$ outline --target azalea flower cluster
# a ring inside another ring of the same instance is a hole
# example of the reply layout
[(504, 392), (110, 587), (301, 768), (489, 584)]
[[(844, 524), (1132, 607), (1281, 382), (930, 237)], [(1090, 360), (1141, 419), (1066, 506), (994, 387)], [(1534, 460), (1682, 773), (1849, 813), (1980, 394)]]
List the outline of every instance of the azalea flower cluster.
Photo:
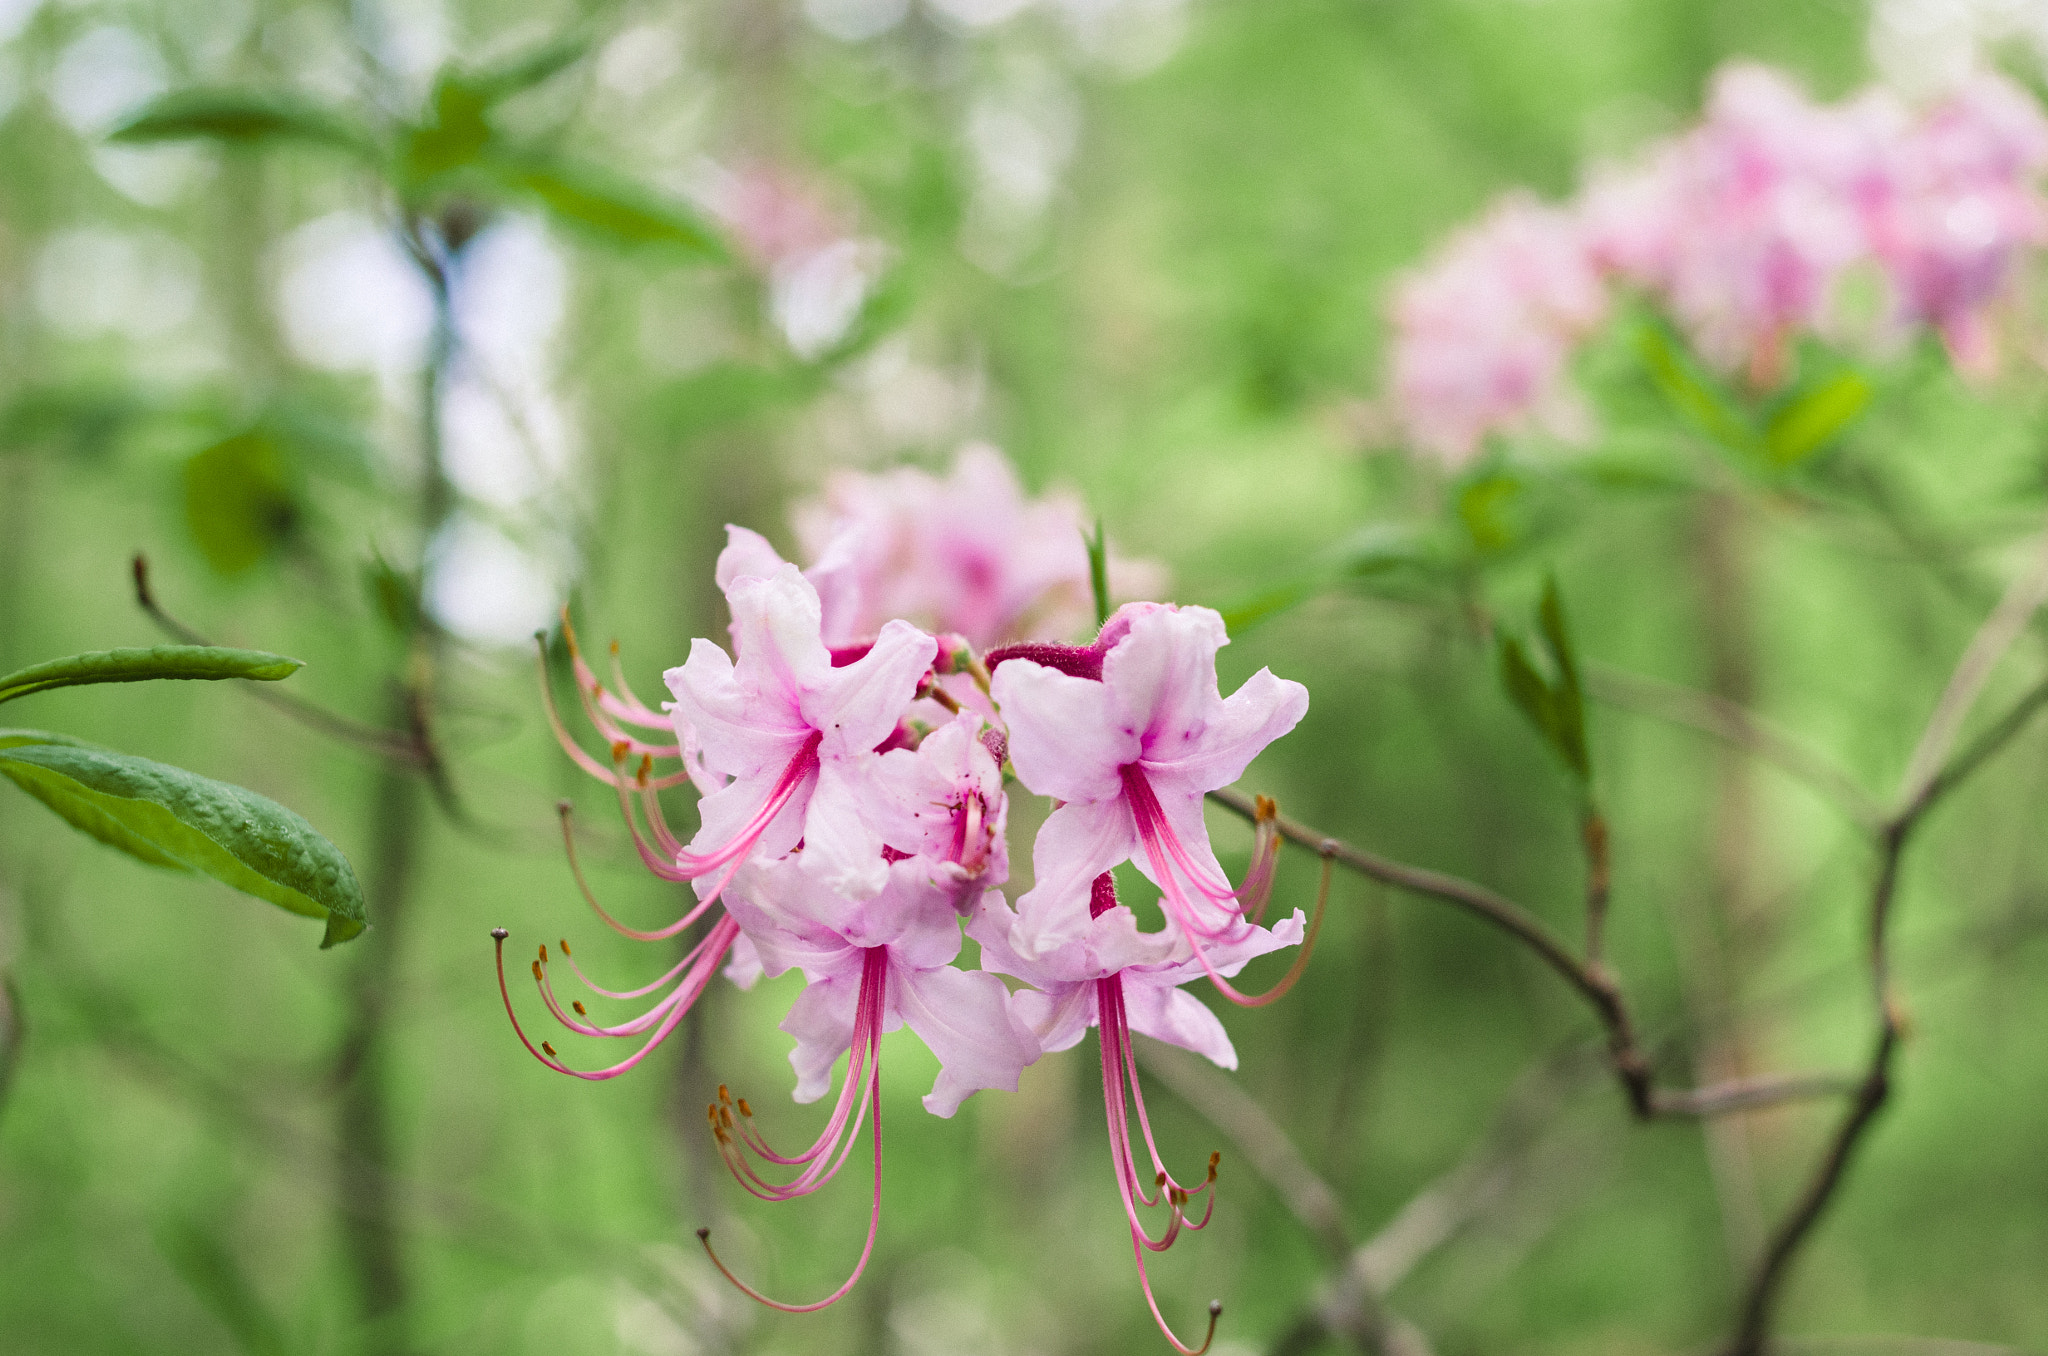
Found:
[[(1765, 391), (1788, 378), (1790, 345), (1802, 334), (1891, 345), (1921, 326), (1935, 331), (1965, 374), (1987, 376), (1999, 362), (1992, 312), (2011, 291), (2022, 256), (2048, 237), (2048, 207), (2039, 180), (2048, 163), (2048, 120), (2028, 93), (2001, 77), (1982, 72), (1917, 111), (1881, 88), (1836, 105), (1816, 104), (1782, 74), (1739, 62), (1717, 73), (1701, 124), (1655, 146), (1634, 166), (1602, 169), (1573, 203), (1551, 208), (1513, 194), (1396, 288), (1391, 386), (1400, 421), (1414, 444), (1457, 466), (1472, 458), (1488, 433), (1536, 431), (1573, 441), (1591, 427), (1567, 373), (1573, 350), (1605, 317), (1607, 293), (1620, 288), (1660, 305), (1707, 361)], [(1869, 278), (1883, 299), (1876, 317), (1860, 321), (1850, 303), (1857, 277)]]
[[(758, 534), (733, 526), (716, 571), (731, 612), (730, 649), (704, 638), (664, 677), (671, 697), (659, 712), (635, 697), (618, 670), (601, 681), (569, 638), (579, 695), (610, 756), (593, 756), (554, 719), (563, 747), (587, 772), (611, 785), (642, 861), (659, 878), (692, 885), (697, 902), (660, 929), (633, 929), (613, 920), (575, 877), (597, 913), (626, 936), (657, 942), (697, 929), (683, 958), (651, 985), (615, 991), (575, 976), (600, 999), (647, 1004), (635, 1016), (604, 1022), (557, 996), (545, 946), (530, 969), (552, 1018), (580, 1036), (641, 1041), (622, 1061), (586, 1070), (523, 1031), (507, 988), (505, 1006), (528, 1049), (549, 1067), (582, 1079), (609, 1079), (634, 1067), (674, 1029), (720, 970), (744, 989), (759, 976), (798, 971), (806, 983), (785, 1018), (800, 1103), (826, 1097), (840, 1055), (848, 1065), (824, 1128), (806, 1148), (779, 1151), (724, 1086), (708, 1109), (709, 1126), (736, 1180), (762, 1200), (792, 1200), (831, 1182), (869, 1125), (876, 1179), (866, 1244), (846, 1283), (811, 1304), (772, 1301), (711, 1258), (746, 1293), (786, 1312), (815, 1311), (850, 1291), (873, 1249), (880, 1206), (880, 1036), (907, 1025), (942, 1065), (924, 1109), (948, 1118), (978, 1089), (1015, 1090), (1022, 1068), (1097, 1031), (1112, 1157), (1145, 1297), (1163, 1332), (1183, 1354), (1206, 1349), (1219, 1306), (1199, 1347), (1176, 1338), (1153, 1297), (1144, 1257), (1209, 1222), (1218, 1159), (1184, 1179), (1160, 1160), (1140, 1092), (1133, 1032), (1173, 1043), (1234, 1069), (1237, 1057), (1221, 1022), (1183, 986), (1205, 978), (1229, 1000), (1254, 1006), (1278, 996), (1301, 971), (1300, 959), (1275, 989), (1254, 997), (1230, 982), (1253, 958), (1314, 939), (1303, 912), (1264, 925), (1278, 841), (1266, 801), (1245, 881), (1233, 886), (1216, 858), (1201, 812), (1205, 793), (1235, 781), (1252, 758), (1305, 715), (1307, 690), (1262, 669), (1227, 698), (1219, 693), (1214, 658), (1228, 636), (1210, 609), (1141, 601), (1120, 607), (1086, 645), (1043, 638), (1071, 577), (1051, 559), (1062, 547), (1088, 568), (1084, 542), (1061, 510), (1023, 501), (1007, 468), (986, 449), (971, 452), (948, 483), (901, 474), (839, 482), (827, 502), (832, 530), (808, 570), (786, 561)], [(1001, 889), (1009, 877), (1008, 798), (1012, 781), (1055, 804), (1031, 847), (1033, 883), (1012, 906)], [(1150, 931), (1117, 895), (1112, 872), (1127, 861), (1159, 890), (1165, 926)], [(697, 789), (699, 829), (685, 841), (668, 823), (657, 792), (687, 783)], [(899, 605), (952, 628), (930, 631), (886, 611)], [(961, 966), (963, 935), (978, 943), (979, 967)], [(1145, 1210), (1164, 1210), (1164, 1226), (1148, 1232)]]

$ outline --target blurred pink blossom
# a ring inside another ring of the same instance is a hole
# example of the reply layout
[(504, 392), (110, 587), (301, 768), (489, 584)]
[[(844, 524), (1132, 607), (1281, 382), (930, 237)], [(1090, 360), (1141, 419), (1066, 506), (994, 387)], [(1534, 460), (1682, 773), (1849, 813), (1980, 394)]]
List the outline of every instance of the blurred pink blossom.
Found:
[(2007, 287), (2022, 249), (2042, 244), (2048, 216), (2036, 179), (2048, 164), (2048, 121), (2032, 98), (2008, 80), (1987, 73), (1975, 76), (1925, 113), (1907, 134), (1888, 148), (1883, 179), (1867, 205), (1871, 243), (1890, 280), (1897, 319), (1903, 325), (1928, 324), (1940, 332), (1957, 367), (1979, 377), (1995, 369), (1998, 354), (1987, 312)]
[(1571, 440), (1590, 431), (1590, 416), (1566, 374), (1572, 348), (1606, 315), (1605, 297), (1574, 217), (1517, 192), (1497, 203), (1479, 223), (1456, 234), (1427, 265), (1399, 282), (1394, 301), (1393, 397), (1400, 423), (1416, 444), (1456, 467), (1470, 460), (1490, 432), (1533, 429)]
[[(892, 618), (919, 619), (932, 630), (957, 633), (978, 649), (1017, 640), (1062, 639), (1087, 629), (1095, 618), (1082, 506), (1078, 498), (1059, 492), (1028, 498), (1010, 465), (995, 448), (978, 442), (962, 449), (945, 477), (906, 466), (875, 474), (842, 472), (829, 479), (823, 497), (798, 508), (794, 524), (811, 564), (808, 571), (825, 603), (827, 645), (849, 646), (871, 638)], [(1166, 578), (1160, 566), (1110, 557), (1109, 582), (1112, 596), (1152, 595), (1162, 590)]]

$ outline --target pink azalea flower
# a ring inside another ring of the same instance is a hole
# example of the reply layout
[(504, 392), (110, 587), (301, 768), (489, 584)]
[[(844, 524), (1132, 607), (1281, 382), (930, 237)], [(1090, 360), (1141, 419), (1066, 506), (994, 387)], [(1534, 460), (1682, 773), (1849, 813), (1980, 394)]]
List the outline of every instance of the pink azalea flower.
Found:
[[(904, 617), (936, 631), (956, 632), (978, 649), (1025, 639), (1064, 639), (1086, 626), (1094, 611), (1083, 532), (1088, 523), (1078, 499), (1057, 493), (1031, 500), (1002, 454), (984, 443), (964, 447), (943, 479), (908, 466), (873, 475), (841, 473), (830, 479), (824, 498), (797, 510), (798, 535), (813, 563), (808, 572), (827, 601), (827, 644), (850, 645), (873, 637), (888, 619)], [(1111, 592), (1125, 596), (1153, 593), (1163, 584), (1163, 572), (1155, 566), (1111, 558)]]
[[(745, 1101), (712, 1104), (710, 1118), (726, 1162), (742, 1185), (762, 1200), (785, 1200), (813, 1192), (831, 1180), (850, 1153), (864, 1118), (872, 1119), (875, 1184), (867, 1241), (851, 1277), (830, 1296), (814, 1304), (792, 1305), (770, 1300), (713, 1262), (746, 1293), (781, 1310), (800, 1312), (823, 1308), (851, 1290), (871, 1253), (879, 1217), (881, 1156), (879, 1045), (881, 1035), (908, 1025), (941, 1060), (941, 1073), (923, 1105), (934, 1115), (950, 1117), (971, 1092), (984, 1088), (1015, 1090), (1020, 1072), (1040, 1050), (1012, 1013), (1010, 994), (996, 974), (952, 968), (962, 942), (952, 890), (914, 857), (890, 865), (886, 887), (871, 899), (853, 900), (824, 887), (794, 859), (749, 864), (732, 885), (727, 908), (752, 941), (768, 974), (800, 969), (808, 983), (781, 1026), (797, 1040), (790, 1059), (797, 1074), (796, 1100), (815, 1101), (829, 1091), (833, 1063), (851, 1051), (841, 1095), (825, 1128), (808, 1148), (795, 1154), (779, 1154), (763, 1138)], [(799, 1169), (789, 1181), (771, 1181), (753, 1161)]]
[(721, 572), (730, 604), (737, 661), (710, 640), (697, 639), (685, 664), (664, 674), (673, 696), (677, 729), (690, 731), (709, 769), (732, 780), (700, 802), (701, 829), (688, 847), (677, 847), (672, 868), (643, 851), (653, 869), (674, 879), (695, 879), (723, 867), (725, 881), (750, 854), (775, 859), (803, 842), (805, 866), (832, 888), (853, 897), (873, 896), (886, 882), (881, 839), (863, 810), (861, 785), (876, 746), (889, 739), (937, 653), (935, 641), (904, 621), (891, 621), (864, 655), (837, 668), (821, 637), (821, 607), (816, 590), (793, 566), (783, 564), (769, 577)]
[(1516, 192), (1497, 203), (1480, 222), (1457, 233), (1427, 264), (1398, 282), (1393, 306), (1392, 395), (1400, 421), (1415, 444), (1456, 467), (1470, 461), (1488, 433), (1535, 429), (1574, 442), (1591, 433), (1591, 414), (1567, 377), (1572, 348), (1605, 317), (1606, 298), (1575, 217)]
[(1095, 877), (1129, 859), (1161, 889), (1166, 914), (1218, 988), (1235, 1001), (1248, 1001), (1224, 980), (1208, 953), (1243, 923), (1239, 898), (1215, 858), (1201, 810), (1204, 793), (1235, 781), (1258, 751), (1296, 726), (1308, 707), (1306, 688), (1261, 669), (1228, 699), (1220, 697), (1214, 655), (1228, 640), (1221, 616), (1207, 608), (1135, 603), (1119, 610), (1090, 647), (1023, 646), (990, 654), (994, 696), (1008, 723), (1010, 759), (1025, 787), (1062, 802), (1047, 820), (1033, 847), (1035, 886), (1018, 901), (1017, 950), (1035, 958), (1083, 935), (1089, 923), (1083, 902)]
[[(1182, 1343), (1161, 1314), (1146, 1271), (1145, 1253), (1165, 1251), (1183, 1228), (1201, 1230), (1213, 1210), (1217, 1156), (1212, 1154), (1205, 1180), (1190, 1188), (1166, 1170), (1153, 1138), (1138, 1079), (1133, 1031), (1197, 1052), (1225, 1069), (1236, 1069), (1238, 1059), (1227, 1034), (1213, 1012), (1179, 987), (1202, 976), (1208, 968), (1233, 976), (1252, 958), (1302, 941), (1304, 920), (1300, 910), (1270, 931), (1242, 921), (1211, 945), (1207, 965), (1196, 959), (1185, 937), (1172, 930), (1142, 933), (1131, 910), (1117, 902), (1112, 875), (1103, 872), (1089, 885), (1087, 927), (1078, 937), (1034, 958), (1018, 953), (1011, 941), (1017, 920), (998, 893), (986, 894), (967, 926), (968, 934), (982, 944), (982, 968), (1021, 978), (1035, 987), (1015, 994), (1013, 1008), (1048, 1054), (1073, 1047), (1090, 1026), (1098, 1027), (1104, 1099), (1114, 1167), (1143, 1291), (1163, 1334), (1183, 1354), (1200, 1350)], [(1147, 1232), (1138, 1210), (1163, 1204), (1170, 1209), (1168, 1224), (1157, 1239)], [(1153, 1171), (1141, 1174), (1132, 1145), (1129, 1117), (1133, 1107)], [(1208, 1196), (1199, 1220), (1187, 1218), (1187, 1206), (1195, 1196)]]
[(1001, 738), (975, 713), (965, 712), (924, 736), (915, 750), (900, 748), (881, 754), (870, 777), (878, 829), (888, 849), (918, 857), (950, 893), (956, 906), (964, 913), (981, 891), (1008, 880), (1007, 805), (999, 759), (988, 746)]

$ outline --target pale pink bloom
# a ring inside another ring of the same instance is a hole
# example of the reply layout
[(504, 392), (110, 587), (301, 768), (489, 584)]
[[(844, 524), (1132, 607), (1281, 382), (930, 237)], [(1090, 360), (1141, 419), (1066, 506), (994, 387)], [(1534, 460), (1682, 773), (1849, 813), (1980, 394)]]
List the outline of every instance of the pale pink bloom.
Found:
[(743, 256), (763, 273), (788, 265), (853, 234), (852, 216), (831, 203), (816, 183), (784, 167), (769, 162), (754, 162), (718, 176), (710, 186), (707, 205), (728, 231)]
[[(955, 632), (979, 649), (1017, 640), (1063, 639), (1085, 630), (1094, 614), (1084, 531), (1091, 527), (1077, 498), (1056, 492), (1036, 499), (1027, 496), (1006, 458), (985, 443), (962, 448), (946, 477), (905, 466), (875, 474), (841, 472), (829, 479), (824, 497), (797, 509), (798, 536), (812, 563), (807, 572), (827, 601), (827, 643), (840, 647), (872, 638), (887, 619), (905, 618), (935, 631)], [(1159, 567), (1110, 558), (1111, 593), (1126, 596), (1154, 592), (1164, 581)]]
[(965, 912), (982, 891), (1002, 884), (1008, 879), (1007, 804), (999, 759), (988, 745), (1001, 739), (975, 712), (965, 712), (925, 735), (915, 749), (897, 748), (880, 755), (869, 778), (876, 827), (888, 849), (920, 859), (934, 883), (947, 890), (959, 910)]
[(689, 846), (676, 852), (682, 870), (709, 861), (735, 869), (745, 857), (778, 858), (803, 842), (805, 866), (831, 888), (853, 898), (872, 896), (886, 883), (881, 840), (864, 809), (863, 781), (877, 746), (890, 739), (936, 654), (936, 642), (906, 622), (893, 620), (860, 658), (837, 668), (822, 639), (818, 593), (794, 566), (783, 564), (767, 577), (721, 570), (731, 611), (736, 660), (711, 641), (696, 639), (686, 663), (665, 673), (678, 729), (690, 731), (708, 768), (732, 781), (700, 801), (701, 828)]
[(1959, 369), (1985, 376), (1996, 366), (1997, 353), (1987, 313), (2009, 286), (2021, 251), (2041, 244), (2048, 229), (2048, 212), (2038, 187), (2039, 174), (2048, 163), (2048, 122), (2031, 96), (2001, 77), (1982, 73), (1931, 108), (1905, 134), (1888, 144), (1883, 173), (1873, 185), (1866, 206), (1873, 246), (1891, 282), (1899, 322), (1930, 325), (1940, 333)]
[(1160, 888), (1167, 917), (1222, 993), (1243, 1000), (1221, 977), (1208, 953), (1242, 925), (1243, 909), (1212, 851), (1201, 808), (1205, 792), (1233, 783), (1255, 755), (1298, 723), (1309, 705), (1306, 688), (1261, 669), (1227, 700), (1219, 695), (1214, 656), (1228, 640), (1221, 616), (1207, 608), (1134, 603), (1117, 611), (1091, 647), (1020, 646), (990, 654), (994, 696), (1008, 724), (1010, 762), (1026, 788), (1062, 802), (1046, 821), (1033, 847), (1035, 886), (1019, 900), (1016, 948), (1026, 957), (1038, 957), (1085, 934), (1090, 920), (1084, 906), (1093, 878), (1129, 859)]
[(1881, 100), (1832, 109), (1815, 104), (1783, 76), (1762, 66), (1736, 62), (1716, 74), (1702, 125), (1653, 151), (1640, 169), (1597, 177), (1583, 204), (1589, 244), (1600, 265), (1661, 300), (1705, 358), (1725, 370), (1746, 369), (1753, 385), (1772, 386), (1784, 376), (1787, 343), (1794, 333), (1824, 326), (1843, 274), (1867, 255), (1868, 242), (1858, 204), (1859, 190), (1877, 170), (1890, 120)]
[[(801, 1306), (774, 1301), (737, 1279), (712, 1252), (713, 1262), (744, 1292), (778, 1309), (801, 1313), (833, 1304), (853, 1287), (871, 1254), (879, 1218), (881, 1169), (879, 1062), (881, 1035), (908, 1025), (940, 1059), (942, 1071), (923, 1104), (932, 1114), (952, 1117), (965, 1097), (982, 1087), (1015, 1090), (1020, 1071), (1039, 1055), (1037, 1044), (1012, 1016), (1009, 990), (994, 973), (952, 968), (962, 942), (951, 889), (933, 881), (918, 858), (893, 863), (885, 889), (871, 899), (856, 900), (835, 894), (793, 860), (749, 864), (732, 884), (727, 909), (752, 941), (768, 975), (799, 969), (808, 983), (780, 1026), (797, 1040), (791, 1057), (799, 1102), (815, 1101), (829, 1091), (834, 1061), (850, 1052), (847, 1075), (828, 1124), (806, 1150), (779, 1154), (763, 1137), (744, 1098), (729, 1104), (723, 1086), (709, 1116), (723, 1155), (739, 1183), (762, 1200), (787, 1200), (813, 1192), (830, 1181), (849, 1155), (865, 1118), (873, 1125), (874, 1190), (866, 1243), (851, 1276), (826, 1299)], [(755, 1162), (798, 1170), (789, 1180), (773, 1180)]]
[(1515, 192), (1494, 205), (1480, 222), (1459, 232), (1422, 267), (1398, 282), (1393, 305), (1392, 391), (1400, 421), (1413, 442), (1455, 467), (1470, 460), (1490, 433), (1534, 430), (1577, 442), (1590, 431), (1590, 414), (1567, 374), (1573, 346), (1605, 317), (1606, 299), (1574, 217)]
[[(1174, 930), (1141, 933), (1131, 910), (1117, 901), (1112, 875), (1104, 872), (1089, 883), (1086, 930), (1078, 937), (1034, 958), (1019, 953), (1011, 943), (1017, 921), (998, 893), (986, 895), (968, 925), (968, 934), (982, 944), (982, 968), (1018, 977), (1035, 987), (1015, 994), (1012, 1008), (1047, 1053), (1073, 1047), (1090, 1026), (1098, 1027), (1104, 1101), (1115, 1173), (1126, 1214), (1142, 1289), (1161, 1330), (1178, 1351), (1189, 1352), (1162, 1316), (1147, 1275), (1145, 1253), (1171, 1247), (1182, 1227), (1201, 1229), (1211, 1216), (1217, 1158), (1212, 1155), (1206, 1179), (1191, 1188), (1168, 1173), (1153, 1139), (1139, 1081), (1132, 1035), (1135, 1031), (1193, 1051), (1230, 1070), (1237, 1067), (1236, 1051), (1214, 1013), (1180, 988), (1210, 970), (1233, 976), (1254, 957), (1301, 942), (1305, 920), (1299, 911), (1270, 931), (1242, 921), (1211, 945), (1207, 964), (1196, 959), (1186, 939)], [(1166, 1228), (1157, 1239), (1147, 1232), (1138, 1210), (1163, 1204), (1171, 1211)], [(1140, 1173), (1131, 1138), (1129, 1116), (1133, 1107), (1153, 1171)], [(1195, 1195), (1208, 1195), (1200, 1220), (1187, 1218), (1186, 1206)]]

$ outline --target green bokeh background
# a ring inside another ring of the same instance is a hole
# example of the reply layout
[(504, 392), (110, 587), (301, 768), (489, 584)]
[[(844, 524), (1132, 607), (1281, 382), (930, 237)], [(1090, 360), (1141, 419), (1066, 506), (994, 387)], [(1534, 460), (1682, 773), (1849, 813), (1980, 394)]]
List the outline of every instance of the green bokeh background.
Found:
[[(337, 1218), (336, 1058), (353, 950), (316, 951), (317, 927), (210, 884), (149, 871), (68, 833), (23, 796), (0, 797), (0, 949), (27, 1033), (0, 1120), (0, 1347), (9, 1352), (1112, 1352), (1164, 1350), (1139, 1297), (1109, 1169), (1091, 1045), (1041, 1063), (1016, 1095), (980, 1094), (950, 1122), (917, 1107), (935, 1064), (907, 1035), (885, 1041), (885, 1202), (874, 1264), (850, 1300), (808, 1318), (757, 1310), (710, 1273), (691, 1233), (712, 1224), (734, 1265), (789, 1297), (829, 1289), (856, 1256), (867, 1200), (858, 1175), (803, 1203), (763, 1206), (726, 1178), (701, 1117), (718, 1081), (747, 1094), (786, 1143), (820, 1119), (786, 1101), (785, 979), (744, 994), (717, 985), (694, 1024), (627, 1079), (571, 1084), (530, 1060), (505, 1025), (485, 932), (572, 943), (594, 974), (651, 978), (656, 950), (603, 934), (578, 901), (553, 828), (557, 796), (583, 807), (593, 883), (612, 908), (651, 923), (677, 902), (633, 862), (605, 800), (548, 739), (524, 653), (454, 644), (440, 669), (440, 732), (475, 828), (428, 813), (390, 1014), (392, 1153), (409, 1298), (397, 1321), (366, 1328)], [(938, 465), (967, 432), (1004, 446), (1030, 485), (1079, 488), (1125, 552), (1170, 564), (1177, 600), (1229, 607), (1287, 581), (1366, 524), (1423, 521), (1440, 484), (1359, 437), (1358, 406), (1375, 395), (1388, 279), (1505, 187), (1567, 194), (1584, 162), (1684, 124), (1723, 59), (1767, 59), (1831, 98), (1869, 79), (1861, 6), (1666, 0), (1191, 0), (1172, 54), (1139, 74), (1087, 59), (1048, 12), (968, 31), (925, 9), (864, 44), (825, 38), (782, 0), (676, 6), (451, 4), (446, 21), (463, 56), (513, 49), (581, 21), (603, 41), (637, 23), (680, 28), (685, 67), (629, 110), (573, 72), (512, 111), (625, 175), (676, 162), (679, 127), (704, 154), (776, 156), (839, 184), (894, 255), (890, 328), (928, 364), (980, 371), (985, 397), (944, 439), (868, 450)], [(205, 5), (85, 3), (40, 8), (5, 49), (21, 93), (0, 127), (0, 382), (13, 409), (0, 457), (0, 668), (156, 637), (128, 593), (129, 554), (148, 551), (165, 602), (218, 639), (302, 657), (297, 694), (373, 721), (406, 654), (359, 584), (371, 551), (412, 552), (403, 475), (306, 470), (284, 547), (232, 578), (215, 571), (186, 523), (182, 465), (209, 437), (162, 411), (246, 407), (269, 391), (308, 391), (403, 468), (411, 435), (363, 381), (303, 372), (267, 310), (277, 240), (317, 214), (380, 201), (368, 179), (314, 153), (212, 153), (204, 188), (152, 209), (112, 189), (40, 91), (68, 43), (109, 21), (157, 43), (175, 82), (284, 80), (279, 34), (346, 54), (372, 8), (252, 0), (237, 25)], [(1401, 1279), (1388, 1303), (1441, 1353), (1706, 1351), (1723, 1332), (1758, 1234), (1798, 1189), (1837, 1113), (1817, 1106), (1699, 1125), (1635, 1125), (1603, 1070), (1591, 1015), (1547, 971), (1465, 916), (1340, 875), (1316, 963), (1287, 1002), (1223, 1016), (1243, 1059), (1231, 1079), (1336, 1191), (1350, 1239), (1366, 1242), (1508, 1123), (1518, 1143), (1469, 1217)], [(1891, 486), (1895, 513), (1831, 508), (1721, 472), (1701, 491), (1570, 490), (1563, 528), (1488, 574), (1477, 596), (1519, 621), (1554, 568), (1587, 658), (1701, 688), (1715, 684), (1715, 609), (1734, 616), (1756, 708), (1886, 792), (2043, 501), (2039, 377), (1969, 389), (1917, 353), (1886, 367), (1881, 401), (1830, 456)], [(2048, 749), (2034, 733), (1937, 813), (1907, 863), (1896, 965), (1913, 1023), (1891, 1106), (1796, 1272), (1783, 1317), (1787, 1351), (2048, 1351), (2048, 862), (2038, 848)], [(723, 634), (709, 569), (730, 520), (792, 545), (784, 513), (827, 465), (819, 409), (848, 397), (844, 372), (798, 382), (738, 272), (559, 236), (572, 275), (560, 370), (585, 451), (569, 491), (585, 639), (617, 637), (643, 696), (695, 636)], [(1617, 862), (1611, 952), (1667, 1076), (1856, 1066), (1871, 1022), (1860, 935), (1873, 857), (1831, 807), (1781, 774), (1640, 713), (1596, 706), (1590, 731)], [(1491, 645), (1441, 592), (1338, 585), (1240, 634), (1222, 658), (1226, 690), (1262, 664), (1310, 686), (1311, 714), (1245, 778), (1295, 816), (1384, 853), (1487, 881), (1576, 937), (1581, 883), (1572, 784), (1498, 690)], [(44, 693), (7, 714), (250, 786), (304, 813), (364, 866), (379, 769), (223, 684)], [(1172, 1162), (1226, 1152), (1217, 1222), (1154, 1266), (1163, 1306), (1185, 1333), (1221, 1297), (1221, 1351), (1348, 1350), (1308, 1326), (1331, 1259), (1227, 1133), (1153, 1077), (1150, 1106)], [(1032, 248), (1001, 277), (959, 249), (970, 185), (961, 121), (975, 91), (1023, 67), (1056, 75), (1078, 116), (1076, 147)], [(200, 341), (65, 337), (33, 299), (35, 259), (50, 232), (94, 223), (172, 235), (201, 261)], [(648, 334), (726, 335), (718, 364), (684, 373)], [(2013, 700), (2045, 657), (2030, 637), (1994, 678), (1984, 711)], [(1288, 856), (1282, 905), (1313, 899), (1314, 860)], [(1011, 823), (1020, 876), (1036, 813), (1019, 802)], [(1234, 870), (1250, 834), (1211, 815)]]

